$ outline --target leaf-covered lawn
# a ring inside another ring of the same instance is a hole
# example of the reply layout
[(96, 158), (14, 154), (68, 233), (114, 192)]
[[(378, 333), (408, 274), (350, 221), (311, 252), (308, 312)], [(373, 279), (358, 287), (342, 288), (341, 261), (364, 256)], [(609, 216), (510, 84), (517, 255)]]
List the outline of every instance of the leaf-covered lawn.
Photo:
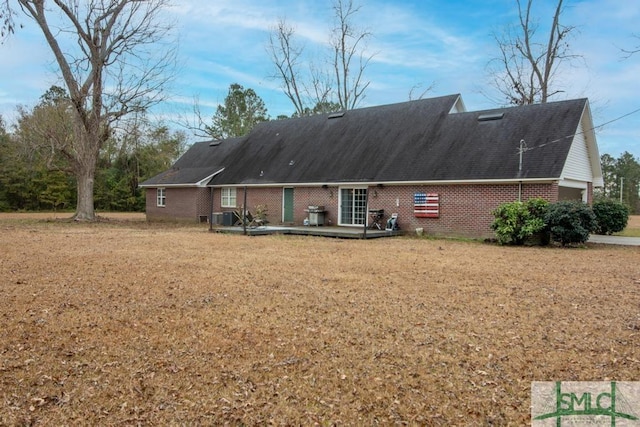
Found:
[(639, 380), (640, 362), (640, 248), (593, 245), (573, 249), (500, 247), (481, 243), (409, 238), (396, 238), (361, 241), (285, 236), (244, 237), (209, 233), (205, 226), (152, 225), (120, 218), (97, 224), (75, 224), (63, 221), (0, 219), (0, 424), (73, 425), (269, 424), (326, 425), (422, 424), (427, 425), (524, 425), (529, 423), (530, 385), (533, 380)]

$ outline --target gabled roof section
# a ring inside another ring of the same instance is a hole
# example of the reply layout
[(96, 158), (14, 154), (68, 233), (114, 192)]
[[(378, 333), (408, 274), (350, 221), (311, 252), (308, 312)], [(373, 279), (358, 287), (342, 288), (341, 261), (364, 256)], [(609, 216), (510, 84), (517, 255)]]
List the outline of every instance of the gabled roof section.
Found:
[(406, 145), (421, 144), (426, 130), (437, 129), (458, 101), (459, 94), (442, 97), (412, 101), (403, 103), (349, 110), (340, 115), (330, 114), (266, 122), (256, 125), (244, 141), (230, 156), (224, 172), (214, 178), (210, 184), (217, 185), (283, 183), (342, 182), (347, 181), (361, 182), (373, 180)]
[(224, 169), (225, 160), (229, 154), (239, 145), (243, 138), (233, 138), (221, 141), (206, 141), (195, 143), (178, 159), (170, 169), (159, 174), (141, 183), (139, 187), (178, 186), (205, 186), (214, 175)]
[[(472, 112), (465, 112), (459, 94), (441, 97), (347, 111), (339, 116), (321, 115), (260, 123), (249, 134), (225, 160), (225, 170), (210, 180), (210, 185), (249, 185), (369, 182), (388, 183), (446, 181), (559, 179), (587, 102), (583, 99)], [(518, 167), (520, 140), (525, 140), (527, 150), (523, 154), (522, 168)]]
[(596, 141), (595, 132), (589, 105), (590, 104), (586, 103), (582, 117), (575, 134), (573, 143), (568, 155), (561, 177), (565, 180), (588, 181), (592, 181), (595, 188), (604, 186), (603, 174), (601, 165), (599, 152)]
[[(439, 162), (432, 162), (423, 157), (430, 171), (427, 175), (434, 180), (510, 180), (559, 179), (586, 104), (586, 99), (574, 100), (462, 113), (449, 116), (441, 129), (442, 134), (435, 135), (426, 143), (431, 153)], [(523, 146), (522, 163), (520, 163), (520, 141), (524, 141)], [(413, 154), (419, 156), (419, 151)]]
[(458, 95), (458, 98), (452, 107), (450, 111), (450, 113), (454, 113), (467, 112), (466, 107), (460, 95)]

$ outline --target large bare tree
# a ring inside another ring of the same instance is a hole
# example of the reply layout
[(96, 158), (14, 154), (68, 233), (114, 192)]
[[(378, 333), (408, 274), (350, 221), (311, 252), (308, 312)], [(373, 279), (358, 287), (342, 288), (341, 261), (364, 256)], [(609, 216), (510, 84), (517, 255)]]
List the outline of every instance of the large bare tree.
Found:
[(295, 28), (287, 23), (284, 19), (280, 19), (270, 34), (267, 49), (276, 72), (274, 77), (280, 81), (284, 93), (291, 101), (298, 116), (355, 108), (362, 99), (370, 82), (364, 79), (364, 73), (372, 55), (366, 56), (366, 40), (371, 36), (370, 32), (357, 29), (354, 23), (354, 18), (361, 9), (350, 0), (334, 0), (332, 7), (335, 25), (329, 37), (331, 52), (328, 67), (321, 66), (305, 57), (303, 45), (297, 41)]
[(162, 12), (169, 0), (4, 0), (0, 5), (0, 21), (3, 35), (13, 33), (15, 19), (23, 14), (34, 20), (40, 29), (53, 55), (70, 101), (73, 135), (71, 143), (62, 148), (70, 157), (71, 168), (77, 181), (78, 194), (75, 220), (94, 220), (94, 180), (99, 152), (119, 122), (129, 115), (144, 111), (164, 98), (163, 87), (173, 75), (172, 71), (175, 63), (175, 50), (171, 44), (163, 44), (172, 26), (163, 20)]
[(517, 25), (509, 27), (502, 36), (494, 35), (501, 55), (490, 62), (489, 69), (490, 76), (493, 86), (512, 104), (518, 105), (547, 102), (549, 98), (562, 91), (554, 86), (554, 78), (559, 65), (577, 56), (570, 53), (568, 38), (574, 27), (561, 24), (561, 18), (563, 11), (563, 0), (557, 0), (547, 36), (538, 34), (539, 28), (532, 15), (532, 7), (535, 0), (526, 0), (524, 7), (521, 0), (517, 0), (519, 21)]
[(307, 61), (304, 55), (304, 47), (297, 41), (294, 27), (281, 18), (269, 36), (267, 50), (275, 69), (274, 79), (280, 80), (282, 90), (292, 103), (295, 109), (294, 116), (301, 116), (337, 110), (341, 108), (332, 100), (335, 94), (331, 72), (311, 61)]
[(361, 8), (353, 4), (353, 0), (336, 0), (333, 7), (336, 24), (331, 42), (333, 50), (333, 66), (337, 90), (338, 104), (345, 110), (355, 108), (364, 96), (365, 91), (371, 82), (363, 80), (363, 75), (371, 57), (364, 54), (364, 43), (371, 36), (371, 32), (358, 30), (353, 23), (353, 17)]
[(294, 28), (285, 21), (282, 17), (270, 34), (267, 49), (276, 70), (276, 78), (280, 80), (282, 89), (284, 93), (292, 103), (295, 109), (295, 113), (300, 116), (304, 115), (308, 103), (305, 98), (306, 90), (302, 85), (300, 57), (304, 48), (296, 44)]

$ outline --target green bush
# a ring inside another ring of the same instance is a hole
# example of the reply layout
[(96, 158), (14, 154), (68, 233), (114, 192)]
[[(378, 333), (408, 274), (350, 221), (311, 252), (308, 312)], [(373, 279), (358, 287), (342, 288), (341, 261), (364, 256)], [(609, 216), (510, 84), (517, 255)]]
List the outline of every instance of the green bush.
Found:
[(629, 216), (629, 210), (627, 206), (614, 200), (602, 200), (594, 203), (592, 208), (596, 217), (597, 225), (595, 232), (599, 234), (610, 234), (623, 231), (627, 225)]
[(504, 203), (492, 212), (495, 218), (491, 226), (495, 233), (500, 244), (507, 244), (522, 245), (536, 234), (544, 231), (546, 226), (544, 216), (548, 203), (542, 199), (531, 199), (525, 203), (519, 202)]
[(545, 217), (545, 221), (551, 233), (551, 238), (555, 241), (560, 243), (564, 246), (575, 243), (583, 243), (587, 241), (590, 233), (596, 229), (597, 225), (595, 214), (589, 206), (579, 201), (561, 201), (548, 206)]

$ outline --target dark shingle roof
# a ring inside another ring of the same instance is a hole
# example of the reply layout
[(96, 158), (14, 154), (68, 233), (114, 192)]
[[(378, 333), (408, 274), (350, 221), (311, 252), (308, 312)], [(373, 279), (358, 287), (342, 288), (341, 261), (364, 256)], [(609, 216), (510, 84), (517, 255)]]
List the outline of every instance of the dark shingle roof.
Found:
[[(460, 95), (441, 97), (346, 111), (342, 117), (331, 118), (325, 115), (267, 122), (257, 125), (224, 160), (225, 170), (210, 181), (214, 185), (356, 182), (394, 182), (522, 179), (531, 178), (559, 178), (586, 103), (585, 99), (473, 112), (449, 113)], [(529, 150), (524, 153), (522, 171), (519, 176), (519, 143), (523, 138)], [(503, 113), (502, 119), (479, 121), (480, 116), (495, 116)]]
[(197, 183), (217, 172), (224, 167), (224, 160), (232, 150), (238, 146), (242, 138), (232, 138), (222, 141), (207, 141), (195, 143), (178, 159), (170, 169), (159, 174), (143, 182), (140, 186), (177, 185), (187, 185)]

